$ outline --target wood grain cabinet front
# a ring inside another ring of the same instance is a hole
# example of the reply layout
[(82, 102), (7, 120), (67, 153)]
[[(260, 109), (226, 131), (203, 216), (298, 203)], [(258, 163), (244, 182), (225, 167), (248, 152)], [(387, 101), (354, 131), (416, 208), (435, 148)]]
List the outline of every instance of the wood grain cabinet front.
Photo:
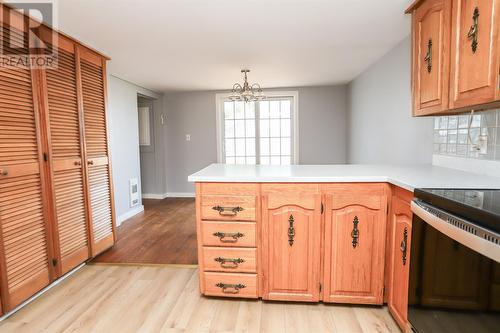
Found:
[(382, 304), (383, 300), (385, 251), (386, 218), (387, 210), (387, 186), (383, 184), (350, 184), (346, 185), (327, 185), (325, 200), (324, 274), (323, 278), (324, 284), (323, 301), (328, 302), (370, 304)]
[(205, 271), (226, 272), (251, 273), (257, 273), (257, 252), (256, 248), (236, 248), (214, 247), (204, 247), (203, 250)]
[(257, 275), (255, 274), (222, 273), (208, 272), (202, 273), (205, 286), (205, 295), (212, 296), (234, 297), (243, 298), (258, 298), (257, 287)]

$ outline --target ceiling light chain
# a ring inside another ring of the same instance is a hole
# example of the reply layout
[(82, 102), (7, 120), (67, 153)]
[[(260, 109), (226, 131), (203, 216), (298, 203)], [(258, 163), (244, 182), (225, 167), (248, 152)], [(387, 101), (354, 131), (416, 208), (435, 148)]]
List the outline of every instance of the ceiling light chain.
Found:
[(229, 97), (230, 100), (235, 101), (243, 101), (247, 102), (263, 100), (267, 97), (263, 95), (262, 89), (259, 84), (255, 83), (254, 82), (251, 86), (248, 82), (247, 74), (251, 71), (247, 69), (240, 70), (244, 75), (244, 81), (243, 86), (236, 82), (233, 86), (231, 94)]

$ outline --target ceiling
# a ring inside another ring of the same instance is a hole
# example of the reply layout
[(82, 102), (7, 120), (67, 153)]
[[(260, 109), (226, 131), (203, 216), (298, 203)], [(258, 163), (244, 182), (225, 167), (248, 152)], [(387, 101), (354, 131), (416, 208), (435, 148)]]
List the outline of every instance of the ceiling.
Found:
[(282, 87), (339, 84), (349, 82), (407, 36), (410, 30), (410, 20), (402, 13), (410, 1), (406, 0), (105, 0), (58, 0), (58, 24), (60, 30), (78, 39), (111, 57), (108, 70), (111, 74), (156, 91), (229, 89), (234, 82), (241, 81), (240, 69), (247, 68), (253, 70), (249, 75), (249, 82), (258, 82), (264, 87)]

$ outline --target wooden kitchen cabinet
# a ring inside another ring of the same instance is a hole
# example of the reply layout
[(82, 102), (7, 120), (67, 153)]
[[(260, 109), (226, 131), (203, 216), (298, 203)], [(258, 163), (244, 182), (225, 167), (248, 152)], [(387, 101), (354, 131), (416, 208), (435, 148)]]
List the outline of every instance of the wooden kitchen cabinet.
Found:
[(500, 17), (500, 0), (459, 0), (454, 1), (452, 31), (451, 58), (451, 93), (450, 108), (455, 109), (484, 104), (500, 99), (499, 75), (500, 39), (499, 33)]
[(410, 261), (411, 238), (412, 226), (412, 213), (410, 205), (413, 194), (398, 188), (393, 188), (394, 193), (391, 204), (391, 210), (389, 216), (390, 236), (389, 234), (390, 246), (388, 250), (389, 265), (388, 266), (389, 272), (388, 287), (388, 307), (390, 312), (404, 333), (407, 329), (408, 323), (408, 295), (409, 283)]
[(413, 116), (425, 116), (468, 111), (473, 109), (478, 110), (500, 106), (500, 0), (417, 0), (405, 11), (412, 14), (412, 80)]
[(333, 184), (325, 186), (325, 218), (323, 296), (325, 302), (371, 304), (383, 304), (385, 242), (388, 186), (384, 184)]
[(321, 196), (318, 184), (262, 184), (262, 205), (263, 209), (262, 220), (262, 229), (263, 241), (262, 245), (263, 275), (263, 298), (269, 300), (308, 301), (319, 301), (320, 287), (321, 206)]
[(413, 13), (413, 30), (412, 34), (413, 42), (413, 103), (414, 115), (422, 115), (438, 113), (448, 109), (449, 90), (450, 48), (451, 12), (451, 0), (427, 0), (420, 5)]

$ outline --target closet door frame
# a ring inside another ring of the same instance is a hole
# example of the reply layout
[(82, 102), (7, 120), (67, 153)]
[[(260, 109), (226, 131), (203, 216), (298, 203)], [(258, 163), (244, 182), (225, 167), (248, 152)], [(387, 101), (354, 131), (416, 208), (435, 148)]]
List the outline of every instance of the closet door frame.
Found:
[[(82, 143), (84, 148), (85, 159), (83, 160), (84, 166), (84, 185), (87, 193), (86, 200), (86, 204), (88, 208), (89, 228), (88, 227), (89, 234), (91, 257), (94, 257), (113, 245), (116, 240), (116, 221), (114, 197), (114, 190), (112, 173), (111, 152), (109, 133), (108, 112), (107, 82), (106, 61), (107, 59), (101, 56), (89, 49), (80, 45), (76, 45), (77, 80), (77, 85), (79, 101), (79, 106), (81, 117), (81, 123)], [(106, 136), (107, 158), (110, 198), (110, 204), (112, 227), (112, 233), (113, 239), (111, 245), (97, 246), (95, 240), (93, 232), (93, 219), (90, 194), (89, 169), (89, 159), (87, 155), (85, 128), (85, 121), (83, 97), (83, 89), (81, 64), (82, 58), (102, 68), (103, 91), (104, 107), (104, 116), (106, 127)]]

